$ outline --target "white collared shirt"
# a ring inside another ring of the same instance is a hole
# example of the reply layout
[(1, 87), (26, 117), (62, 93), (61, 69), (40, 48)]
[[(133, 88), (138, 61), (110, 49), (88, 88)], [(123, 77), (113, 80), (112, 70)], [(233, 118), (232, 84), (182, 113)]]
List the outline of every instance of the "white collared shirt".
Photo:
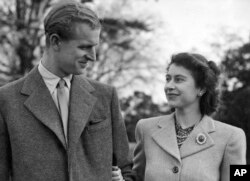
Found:
[[(57, 76), (48, 70), (42, 65), (42, 61), (40, 61), (38, 66), (38, 70), (42, 77), (47, 87), (48, 88), (53, 100), (55, 103), (59, 111), (59, 107), (57, 99), (57, 85), (61, 78)], [(67, 104), (69, 107), (69, 102), (70, 92), (71, 84), (72, 74), (63, 78), (65, 81), (67, 85), (65, 91), (66, 89), (67, 99)]]

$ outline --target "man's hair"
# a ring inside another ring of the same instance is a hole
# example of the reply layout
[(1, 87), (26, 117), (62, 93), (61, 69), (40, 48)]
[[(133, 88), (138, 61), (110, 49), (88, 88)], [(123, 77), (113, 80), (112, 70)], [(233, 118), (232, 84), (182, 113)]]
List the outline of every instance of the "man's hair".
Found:
[(195, 81), (196, 87), (200, 88), (205, 90), (205, 93), (201, 96), (200, 103), (200, 109), (202, 114), (206, 114), (209, 115), (216, 111), (219, 105), (220, 101), (220, 90), (218, 89), (220, 72), (219, 68), (216, 65), (213, 61), (209, 61), (203, 56), (199, 54), (192, 53), (188, 53), (184, 52), (185, 53), (180, 53), (172, 56), (171, 61), (167, 69), (168, 70), (170, 66), (170, 65), (174, 64), (178, 66), (181, 66), (190, 71)]
[(53, 34), (57, 34), (61, 39), (66, 41), (74, 38), (75, 23), (85, 23), (89, 25), (92, 29), (101, 28), (101, 24), (99, 19), (96, 13), (92, 10), (81, 3), (73, 1), (64, 1), (58, 3), (54, 5), (44, 20), (44, 27), (46, 38), (46, 44), (48, 47), (50, 43), (49, 41), (49, 37)]

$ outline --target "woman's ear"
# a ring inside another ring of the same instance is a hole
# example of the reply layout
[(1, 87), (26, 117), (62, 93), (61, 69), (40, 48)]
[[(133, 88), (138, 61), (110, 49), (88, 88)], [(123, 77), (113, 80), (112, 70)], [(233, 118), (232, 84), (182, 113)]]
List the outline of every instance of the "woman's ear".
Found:
[(50, 44), (52, 48), (56, 51), (58, 51), (60, 48), (60, 44), (61, 40), (59, 36), (60, 35), (53, 33), (55, 34), (51, 34), (49, 38)]
[(207, 89), (201, 89), (199, 93), (198, 94), (199, 98), (200, 97), (204, 94), (205, 94), (206, 90)]

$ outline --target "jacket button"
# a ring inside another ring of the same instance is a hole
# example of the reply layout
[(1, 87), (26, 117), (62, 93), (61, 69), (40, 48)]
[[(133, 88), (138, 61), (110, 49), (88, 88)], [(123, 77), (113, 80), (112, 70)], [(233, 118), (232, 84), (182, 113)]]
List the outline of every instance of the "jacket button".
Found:
[(179, 172), (179, 168), (176, 166), (175, 165), (172, 169), (173, 174), (174, 173), (178, 173)]

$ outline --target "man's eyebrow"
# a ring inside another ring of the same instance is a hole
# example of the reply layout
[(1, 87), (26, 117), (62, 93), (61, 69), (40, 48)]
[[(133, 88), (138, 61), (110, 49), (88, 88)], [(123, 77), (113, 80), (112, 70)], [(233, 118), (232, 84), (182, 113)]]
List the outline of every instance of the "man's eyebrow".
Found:
[(83, 43), (77, 46), (80, 47), (90, 47), (97, 46), (99, 44), (97, 43), (93, 44), (89, 43)]

